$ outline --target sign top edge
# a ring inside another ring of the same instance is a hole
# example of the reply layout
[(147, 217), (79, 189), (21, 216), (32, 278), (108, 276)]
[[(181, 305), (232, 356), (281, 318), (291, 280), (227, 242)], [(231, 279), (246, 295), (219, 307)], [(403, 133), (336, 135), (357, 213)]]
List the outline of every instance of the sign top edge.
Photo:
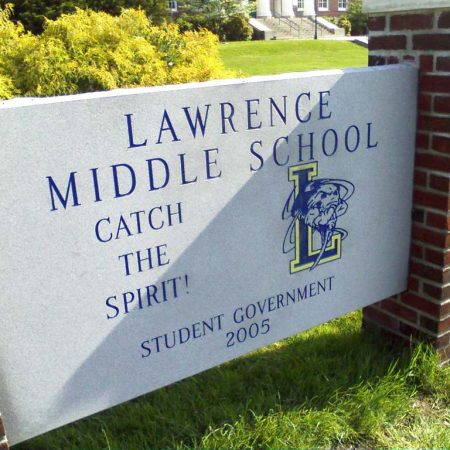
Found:
[(120, 97), (169, 91), (178, 91), (195, 88), (205, 88), (219, 86), (251, 84), (258, 82), (267, 81), (285, 80), (311, 78), (333, 75), (342, 75), (350, 73), (386, 71), (409, 70), (417, 70), (413, 64), (399, 64), (393, 65), (370, 67), (322, 70), (303, 72), (296, 72), (273, 75), (264, 75), (241, 78), (226, 79), (170, 85), (155, 86), (151, 87), (121, 88), (112, 90), (50, 97), (19, 97), (8, 100), (0, 101), (0, 110), (57, 103)]

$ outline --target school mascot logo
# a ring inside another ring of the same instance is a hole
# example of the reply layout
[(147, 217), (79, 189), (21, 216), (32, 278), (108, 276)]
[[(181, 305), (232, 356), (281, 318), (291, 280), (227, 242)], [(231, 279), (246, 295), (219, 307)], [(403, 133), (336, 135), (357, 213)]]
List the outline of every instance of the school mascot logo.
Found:
[(348, 181), (337, 179), (318, 179), (318, 162), (313, 162), (290, 167), (288, 171), (288, 179), (295, 185), (287, 200), (282, 213), (283, 220), (290, 219), (291, 221), (286, 233), (283, 244), (283, 253), (295, 252), (295, 257), (290, 262), (290, 274), (309, 269), (312, 270), (320, 264), (324, 264), (341, 258), (342, 241), (349, 235), (346, 230), (337, 227), (338, 218), (342, 216), (347, 212), (348, 206), (347, 202), (354, 193), (354, 185)]

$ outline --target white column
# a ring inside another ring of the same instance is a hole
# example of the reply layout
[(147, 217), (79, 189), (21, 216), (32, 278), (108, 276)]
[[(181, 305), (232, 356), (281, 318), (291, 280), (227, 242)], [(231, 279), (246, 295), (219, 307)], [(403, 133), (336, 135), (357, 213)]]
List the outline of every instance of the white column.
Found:
[(294, 17), (293, 4), (292, 0), (281, 0), (282, 5), (281, 6), (282, 12), (281, 10), (281, 15), (284, 17)]
[(315, 0), (304, 0), (304, 8), (303, 15), (306, 16), (313, 16), (315, 15), (315, 11), (314, 4)]
[(273, 11), (275, 16), (280, 16), (281, 14), (281, 0), (274, 0), (273, 3), (273, 7), (274, 11)]
[(257, 17), (271, 17), (272, 15), (270, 5), (270, 0), (257, 0)]

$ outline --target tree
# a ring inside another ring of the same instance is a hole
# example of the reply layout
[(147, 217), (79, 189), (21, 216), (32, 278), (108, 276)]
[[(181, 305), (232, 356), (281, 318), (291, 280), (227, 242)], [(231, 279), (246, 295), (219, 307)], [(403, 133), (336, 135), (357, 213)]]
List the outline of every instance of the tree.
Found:
[[(14, 11), (11, 17), (14, 21), (22, 23), (26, 30), (32, 31), (34, 33), (38, 33), (42, 32), (44, 22), (46, 18), (53, 20), (65, 13), (75, 12), (75, 3), (70, 0), (58, 0), (54, 1), (50, 0), (14, 0)], [(5, 7), (12, 0), (0, 0), (0, 6)]]
[(147, 17), (151, 18), (153, 23), (160, 24), (169, 14), (166, 0), (78, 0), (79, 3), (84, 5), (79, 7), (84, 9), (88, 8), (95, 11), (101, 11), (106, 12), (114, 16), (120, 15), (122, 10), (131, 8), (134, 9), (141, 9), (146, 13)]
[[(121, 10), (131, 8), (138, 9), (142, 9), (154, 24), (160, 24), (168, 15), (167, 4), (167, 0), (15, 0), (14, 12), (12, 18), (15, 22), (20, 22), (24, 25), (25, 29), (31, 31), (35, 34), (42, 33), (46, 19), (54, 20), (63, 14), (72, 13), (77, 9), (90, 9), (98, 12), (102, 11), (115, 16), (121, 15)], [(0, 6), (5, 7), (10, 0), (0, 0)]]
[(351, 24), (351, 31), (352, 35), (363, 35), (367, 34), (368, 28), (367, 29), (368, 19), (367, 15), (362, 10), (362, 0), (350, 0), (347, 10), (347, 16)]
[(244, 19), (248, 19), (250, 10), (248, 2), (240, 0), (179, 0), (178, 4), (181, 20), (192, 23), (195, 29), (205, 28), (218, 35), (221, 40), (227, 39), (227, 29), (232, 29), (236, 32), (236, 23), (241, 23), (244, 28), (248, 26), (247, 20), (241, 21)]

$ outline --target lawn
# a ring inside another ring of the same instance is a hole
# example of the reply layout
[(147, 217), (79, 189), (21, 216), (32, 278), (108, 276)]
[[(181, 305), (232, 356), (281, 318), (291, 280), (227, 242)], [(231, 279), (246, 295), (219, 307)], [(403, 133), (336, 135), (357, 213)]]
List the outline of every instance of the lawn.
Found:
[(367, 66), (368, 53), (367, 49), (347, 41), (328, 41), (324, 40), (310, 41), (302, 40), (298, 41), (255, 41), (220, 44), (220, 53), (225, 65), (229, 69), (235, 70), (249, 76), (253, 75), (274, 74), (289, 72), (351, 67), (362, 67)]

